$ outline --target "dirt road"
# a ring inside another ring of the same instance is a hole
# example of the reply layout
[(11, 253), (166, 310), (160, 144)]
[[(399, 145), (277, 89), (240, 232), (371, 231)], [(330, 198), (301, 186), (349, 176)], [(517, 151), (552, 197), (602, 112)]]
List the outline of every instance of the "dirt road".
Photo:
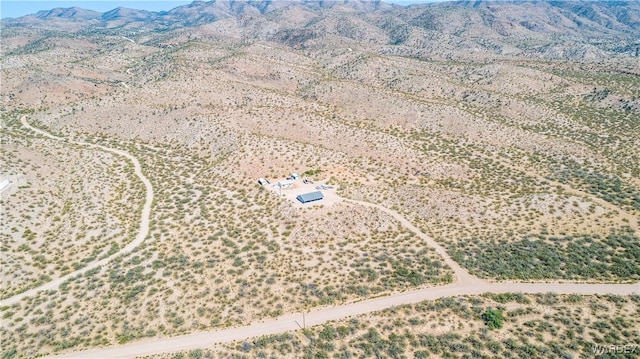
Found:
[(21, 123), (27, 128), (38, 134), (54, 140), (72, 143), (82, 146), (95, 148), (121, 156), (126, 158), (133, 163), (136, 176), (141, 180), (146, 189), (145, 201), (141, 215), (139, 231), (134, 240), (129, 243), (118, 252), (106, 258), (93, 262), (88, 263), (85, 267), (61, 277), (55, 279), (40, 286), (0, 301), (0, 306), (10, 305), (18, 302), (25, 297), (34, 295), (38, 292), (45, 290), (55, 290), (64, 282), (69, 279), (82, 274), (87, 271), (101, 266), (106, 264), (118, 256), (130, 252), (141, 244), (148, 235), (151, 209), (151, 205), (154, 199), (153, 189), (151, 183), (148, 179), (142, 172), (140, 163), (135, 157), (124, 151), (95, 144), (73, 141), (50, 134), (42, 130), (32, 127), (27, 121), (25, 117), (21, 117)]
[(420, 238), (426, 242), (428, 246), (433, 247), (437, 253), (441, 256), (446, 264), (453, 269), (456, 277), (456, 283), (460, 283), (462, 285), (478, 285), (485, 284), (485, 281), (472, 275), (465, 269), (460, 266), (457, 262), (453, 261), (444, 248), (431, 238), (422, 232), (404, 217), (392, 210), (382, 206), (368, 202), (360, 201), (356, 200), (344, 199), (345, 202), (357, 204), (364, 206), (376, 208), (390, 215), (401, 223), (406, 228), (413, 232)]
[[(479, 294), (487, 292), (498, 293), (512, 292), (541, 293), (551, 292), (560, 293), (591, 294), (611, 294), (626, 295), (640, 292), (640, 283), (634, 284), (566, 284), (552, 283), (548, 284), (488, 283), (477, 285), (454, 283), (444, 286), (400, 293), (394, 295), (372, 299), (350, 304), (316, 310), (306, 313), (305, 317), (307, 326), (317, 325), (330, 321), (368, 313), (404, 304), (415, 303), (425, 300), (468, 294)], [(157, 338), (139, 341), (129, 344), (66, 354), (59, 357), (66, 358), (128, 358), (159, 353), (166, 353), (210, 347), (215, 344), (247, 339), (258, 336), (282, 333), (299, 329), (303, 321), (301, 312), (282, 316), (276, 319), (253, 323), (243, 327), (224, 329), (167, 338)]]
[[(526, 293), (542, 293), (551, 292), (563, 294), (615, 294), (619, 295), (640, 294), (640, 283), (628, 284), (529, 283), (490, 283), (475, 277), (450, 258), (445, 249), (413, 225), (405, 218), (393, 210), (371, 203), (353, 200), (344, 200), (347, 202), (376, 208), (392, 216), (432, 247), (454, 271), (456, 278), (454, 283), (438, 287), (420, 289), (333, 307), (319, 309), (306, 313), (305, 320), (307, 327), (331, 321), (373, 312), (400, 305), (452, 296), (489, 293), (521, 292)], [(210, 347), (214, 344), (247, 339), (258, 336), (281, 333), (299, 329), (303, 322), (301, 313), (293, 313), (269, 320), (250, 323), (242, 327), (214, 330), (167, 338), (156, 338), (134, 342), (129, 344), (64, 354), (59, 357), (67, 358), (127, 358), (158, 353), (164, 353)], [(151, 205), (154, 198), (151, 183), (142, 173), (139, 161), (127, 152), (90, 143), (74, 142), (79, 145), (101, 149), (128, 158), (134, 165), (136, 174), (146, 187), (146, 199), (140, 222), (140, 230), (136, 238), (119, 252), (102, 260), (90, 263), (87, 267), (47, 283), (39, 287), (1, 301), (0, 305), (7, 305), (15, 303), (26, 297), (43, 290), (55, 289), (67, 279), (107, 263), (118, 255), (129, 252), (142, 243), (148, 234)], [(23, 125), (37, 133), (55, 140), (63, 141), (67, 140), (32, 127), (22, 118)]]
[[(373, 312), (400, 305), (452, 296), (488, 293), (505, 293), (509, 292), (542, 293), (552, 292), (562, 294), (609, 294), (626, 295), (640, 293), (640, 283), (630, 284), (585, 284), (563, 283), (489, 283), (471, 275), (457, 263), (453, 261), (442, 247), (396, 212), (381, 206), (366, 202), (345, 199), (346, 202), (377, 208), (391, 215), (435, 249), (456, 274), (456, 281), (448, 285), (432, 288), (426, 288), (329, 308), (318, 309), (305, 314), (305, 322), (307, 326), (318, 325), (330, 321)], [(154, 338), (124, 345), (65, 354), (60, 357), (67, 358), (127, 358), (162, 353), (166, 353), (210, 347), (216, 344), (248, 339), (254, 337), (297, 330), (303, 322), (302, 313), (292, 313), (270, 320), (255, 322), (242, 327), (215, 330), (168, 338)]]

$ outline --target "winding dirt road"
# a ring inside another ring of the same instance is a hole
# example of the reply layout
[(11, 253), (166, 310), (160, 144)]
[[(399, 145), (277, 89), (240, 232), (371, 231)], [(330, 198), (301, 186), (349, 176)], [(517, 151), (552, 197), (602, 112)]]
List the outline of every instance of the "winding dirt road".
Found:
[(382, 206), (368, 202), (348, 199), (344, 199), (343, 201), (369, 207), (373, 207), (390, 215), (401, 223), (403, 226), (411, 231), (427, 243), (427, 245), (434, 248), (437, 254), (441, 256), (446, 264), (453, 270), (456, 277), (456, 282), (464, 286), (475, 286), (488, 283), (483, 280), (470, 274), (467, 270), (461, 267), (457, 262), (453, 261), (444, 248), (434, 240), (422, 232), (403, 216), (392, 210)]
[(88, 263), (85, 267), (53, 280), (42, 285), (11, 297), (4, 299), (0, 301), (0, 306), (11, 305), (18, 302), (25, 297), (32, 296), (40, 291), (57, 289), (62, 283), (85, 272), (106, 264), (118, 256), (130, 252), (141, 244), (148, 235), (149, 229), (151, 206), (154, 199), (153, 189), (150, 181), (142, 172), (140, 163), (135, 157), (124, 151), (96, 144), (72, 141), (51, 134), (39, 129), (33, 127), (27, 122), (26, 117), (22, 117), (21, 122), (25, 127), (36, 133), (51, 139), (75, 144), (87, 147), (95, 148), (121, 156), (126, 158), (132, 162), (134, 166), (134, 172), (142, 182), (146, 189), (146, 196), (145, 201), (141, 215), (139, 231), (135, 239), (129, 243), (118, 252), (110, 256), (97, 261)]
[[(437, 251), (455, 273), (456, 279), (454, 283), (438, 287), (420, 289), (333, 307), (314, 310), (305, 314), (305, 322), (307, 326), (319, 325), (332, 320), (337, 320), (373, 312), (396, 306), (446, 297), (487, 293), (506, 293), (510, 292), (539, 293), (553, 292), (560, 294), (606, 294), (627, 295), (640, 293), (640, 283), (628, 284), (591, 284), (569, 283), (490, 283), (473, 276), (449, 257), (444, 248), (425, 234), (396, 212), (384, 207), (367, 202), (345, 199), (346, 202), (376, 208), (391, 215)], [(303, 318), (301, 313), (285, 314), (275, 319), (255, 322), (242, 327), (214, 330), (167, 338), (154, 338), (123, 345), (64, 354), (57, 358), (127, 358), (162, 353), (168, 353), (210, 347), (216, 344), (249, 339), (253, 337), (288, 332), (300, 329)]]
[[(319, 309), (306, 313), (305, 318), (306, 325), (311, 326), (331, 321), (373, 312), (400, 305), (453, 296), (489, 293), (521, 292), (525, 293), (592, 294), (614, 294), (621, 295), (640, 294), (640, 283), (628, 284), (533, 283), (491, 283), (475, 277), (450, 258), (444, 248), (395, 211), (372, 203), (345, 199), (346, 202), (376, 208), (390, 215), (436, 250), (446, 263), (455, 273), (455, 282), (444, 286), (420, 289), (333, 307)], [(275, 319), (253, 322), (241, 327), (214, 330), (167, 338), (154, 338), (121, 345), (63, 354), (58, 357), (71, 358), (128, 358), (159, 353), (167, 353), (209, 347), (215, 344), (265, 335), (282, 333), (299, 329), (303, 319), (301, 313), (285, 314)], [(1, 301), (0, 306), (16, 303), (23, 298), (44, 290), (56, 289), (59, 285), (68, 279), (107, 263), (115, 257), (131, 251), (143, 242), (148, 233), (151, 204), (154, 198), (151, 182), (143, 175), (139, 161), (127, 152), (94, 144), (73, 141), (78, 145), (101, 149), (128, 158), (134, 165), (136, 174), (146, 187), (146, 198), (140, 221), (140, 230), (136, 238), (119, 252), (107, 258), (89, 264), (84, 268), (20, 294)], [(20, 120), (24, 126), (39, 134), (55, 140), (68, 141), (30, 126), (24, 117)]]

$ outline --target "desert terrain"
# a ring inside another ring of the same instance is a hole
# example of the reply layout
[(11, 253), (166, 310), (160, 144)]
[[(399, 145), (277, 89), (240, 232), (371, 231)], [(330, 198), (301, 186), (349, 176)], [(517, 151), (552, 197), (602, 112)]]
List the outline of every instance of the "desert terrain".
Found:
[[(240, 340), (204, 349), (183, 350), (176, 353), (146, 356), (142, 358), (261, 358), (391, 357), (435, 358), (468, 356), (485, 358), (510, 357), (546, 358), (553, 357), (606, 357), (607, 353), (623, 357), (637, 357), (640, 350), (637, 339), (637, 313), (638, 307), (637, 296), (629, 297), (611, 295), (597, 296), (544, 294), (528, 295), (510, 293), (451, 297), (396, 307), (373, 313), (330, 322), (295, 332), (261, 336), (247, 340)], [(507, 318), (500, 328), (489, 329), (486, 313), (500, 310)], [(630, 343), (612, 348), (606, 344), (589, 345), (594, 342), (605, 344), (607, 336)]]
[[(596, 345), (637, 345), (640, 280), (640, 66), (640, 7), (638, 3), (460, 2), (403, 7), (379, 2), (197, 2), (162, 13), (122, 8), (103, 13), (76, 8), (56, 9), (2, 22), (0, 57), (2, 135), (0, 181), (8, 184), (1, 190), (0, 329), (3, 358), (82, 354), (86, 351), (230, 330), (348, 306), (388, 297), (390, 309), (371, 307), (355, 315), (328, 316), (306, 329), (285, 326), (276, 338), (203, 343), (201, 347), (164, 355), (240, 357), (349, 355), (386, 357), (477, 354), (504, 357), (531, 349), (532, 357), (584, 355)], [(314, 182), (279, 191), (256, 181), (265, 177), (273, 184), (294, 173)], [(325, 200), (304, 204), (296, 202), (297, 191), (313, 191), (326, 184)], [(504, 328), (488, 329), (482, 315), (494, 307), (506, 316)], [(417, 339), (420, 335), (447, 344), (449, 349)], [(603, 292), (594, 292), (589, 285), (608, 285)], [(448, 286), (459, 289), (429, 298)], [(370, 347), (373, 334), (384, 347)], [(588, 287), (567, 292), (575, 282)], [(403, 294), (419, 292), (407, 302)]]

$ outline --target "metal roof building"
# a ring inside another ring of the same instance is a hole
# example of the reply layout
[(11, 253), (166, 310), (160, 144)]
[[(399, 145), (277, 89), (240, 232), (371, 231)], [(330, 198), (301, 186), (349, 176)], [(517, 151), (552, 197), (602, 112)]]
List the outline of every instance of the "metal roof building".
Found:
[(295, 198), (298, 200), (302, 203), (306, 203), (321, 200), (324, 198), (323, 193), (319, 191), (315, 191), (317, 192), (313, 192), (299, 195)]

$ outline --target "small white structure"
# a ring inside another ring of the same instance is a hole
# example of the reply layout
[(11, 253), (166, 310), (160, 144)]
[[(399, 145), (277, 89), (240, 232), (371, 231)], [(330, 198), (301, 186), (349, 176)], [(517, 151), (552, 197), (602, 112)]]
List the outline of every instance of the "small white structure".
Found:
[(7, 178), (0, 183), (0, 192), (4, 191), (4, 189), (8, 187), (11, 183)]
[(283, 181), (278, 181), (274, 187), (281, 188), (285, 188), (292, 187), (293, 185), (293, 180), (281, 180)]
[(259, 184), (261, 185), (265, 185), (270, 183), (269, 181), (263, 178), (259, 178), (258, 181)]
[(299, 178), (300, 176), (296, 173), (292, 173), (290, 177), (294, 180), (300, 179)]

